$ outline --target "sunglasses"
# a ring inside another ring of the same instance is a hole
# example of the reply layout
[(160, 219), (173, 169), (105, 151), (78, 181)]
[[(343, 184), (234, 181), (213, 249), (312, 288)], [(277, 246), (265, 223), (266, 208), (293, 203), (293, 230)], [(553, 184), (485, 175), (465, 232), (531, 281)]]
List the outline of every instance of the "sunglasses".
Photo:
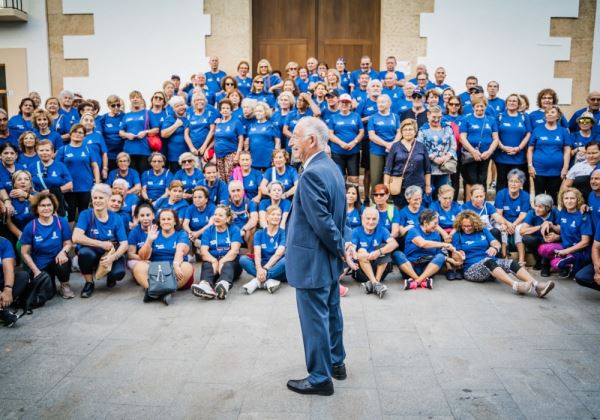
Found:
[(234, 83), (228, 82), (229, 83), (225, 83), (225, 86), (234, 86)]
[(600, 102), (600, 98), (589, 98), (590, 101), (596, 102)]
[(116, 104), (112, 104), (111, 103), (110, 108), (120, 108), (121, 106), (121, 104), (119, 103), (114, 103)]
[(294, 71), (299, 69), (296, 67), (291, 67), (287, 70)]
[(182, 163), (192, 163), (193, 161), (192, 159), (188, 159), (186, 160), (182, 160)]
[(382, 197), (386, 195), (386, 193), (374, 193), (373, 196), (376, 197)]
[(264, 81), (256, 81), (253, 83), (258, 84), (264, 84)]
[(166, 99), (163, 97), (159, 96), (155, 96), (151, 99), (159, 99), (164, 101)]
[(457, 103), (448, 103), (449, 106), (458, 106), (461, 104)]
[(73, 134), (78, 134), (85, 135), (85, 132), (78, 130), (76, 131), (74, 131)]
[(583, 119), (579, 119), (578, 122), (579, 123), (583, 124), (588, 123), (592, 123), (592, 120), (588, 118), (581, 118)]

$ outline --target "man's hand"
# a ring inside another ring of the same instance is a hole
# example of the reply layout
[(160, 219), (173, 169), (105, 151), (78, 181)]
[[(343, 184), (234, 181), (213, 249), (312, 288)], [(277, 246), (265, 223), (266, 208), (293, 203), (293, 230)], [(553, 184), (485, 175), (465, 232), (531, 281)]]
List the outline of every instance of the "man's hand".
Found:
[(358, 265), (356, 262), (357, 259), (356, 248), (352, 243), (346, 243), (345, 248), (345, 259), (346, 263), (352, 270), (356, 270), (358, 269)]

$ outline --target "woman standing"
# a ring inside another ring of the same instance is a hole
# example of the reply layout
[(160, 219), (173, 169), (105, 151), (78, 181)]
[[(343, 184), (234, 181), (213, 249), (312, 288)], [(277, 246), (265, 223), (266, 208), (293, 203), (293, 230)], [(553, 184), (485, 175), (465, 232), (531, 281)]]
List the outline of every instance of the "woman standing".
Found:
[(359, 171), (361, 144), (364, 137), (364, 126), (360, 116), (356, 113), (351, 111), (352, 105), (352, 100), (349, 94), (344, 94), (339, 97), (340, 111), (331, 115), (331, 118), (329, 123), (330, 137), (329, 143), (331, 147), (332, 158), (337, 164), (347, 181), (352, 184), (358, 184), (359, 180)]
[(463, 148), (462, 153), (462, 174), (465, 184), (465, 202), (470, 200), (472, 186), (476, 184), (487, 185), (487, 178), (490, 159), (497, 147), (499, 143), (497, 123), (493, 118), (485, 115), (487, 103), (485, 98), (476, 98), (472, 101), (473, 113), (464, 118), (460, 127), (460, 137)]
[(8, 127), (10, 131), (14, 133), (15, 137), (18, 138), (23, 132), (27, 131), (31, 131), (33, 129), (32, 120), (33, 113), (35, 109), (35, 105), (32, 99), (28, 98), (23, 98), (19, 105), (19, 110), (18, 114), (11, 117), (8, 122)]
[(49, 140), (53, 143), (55, 151), (56, 150), (64, 145), (61, 137), (59, 133), (51, 129), (53, 122), (52, 118), (49, 112), (45, 110), (41, 109), (37, 109), (34, 113), (32, 118), (33, 130), (39, 141), (45, 140), (45, 139)]
[(107, 276), (107, 288), (115, 287), (117, 281), (121, 281), (125, 274), (125, 255), (128, 248), (127, 236), (121, 218), (116, 214), (108, 210), (108, 204), (111, 193), (110, 187), (105, 184), (97, 184), (91, 190), (92, 208), (82, 211), (73, 233), (73, 243), (77, 245), (78, 261), (81, 272), (85, 280), (85, 284), (81, 292), (81, 298), (90, 298), (95, 290), (94, 274), (102, 264), (104, 270), (109, 269)]
[(109, 112), (103, 115), (100, 121), (99, 128), (103, 134), (107, 150), (109, 170), (114, 170), (117, 166), (117, 162), (116, 162), (118, 154), (122, 152), (124, 147), (124, 140), (119, 133), (122, 121), (125, 114), (121, 107), (121, 98), (115, 95), (111, 95), (107, 97), (106, 103), (109, 109)]
[(536, 194), (546, 193), (550, 195), (556, 203), (558, 202), (557, 197), (561, 184), (563, 178), (565, 178), (568, 172), (570, 161), (570, 136), (566, 128), (558, 126), (558, 121), (563, 114), (557, 106), (551, 106), (546, 110), (545, 123), (536, 127), (533, 132), (528, 144), (527, 158), (529, 170), (529, 175), (534, 178), (534, 186)]
[[(245, 98), (249, 99), (253, 99), (257, 101), (266, 103), (269, 107), (274, 108), (276, 104), (275, 99), (272, 93), (270, 93), (267, 86), (265, 86), (269, 78), (258, 75), (254, 77), (252, 87), (250, 94)], [(281, 85), (281, 83), (278, 84)]]
[(238, 84), (238, 88), (241, 93), (243, 97), (247, 97), (250, 93), (252, 85), (252, 79), (249, 75), (250, 66), (248, 62), (244, 61), (240, 61), (237, 67), (238, 74), (236, 78)]
[(146, 124), (147, 116), (144, 107), (145, 102), (142, 95), (139, 91), (132, 91), (129, 96), (131, 107), (131, 111), (123, 116), (120, 127), (119, 134), (121, 138), (125, 139), (123, 150), (130, 155), (132, 162), (132, 167), (141, 173), (147, 169), (147, 157), (151, 152), (147, 139), (147, 136), (150, 130)]
[[(401, 131), (399, 118), (390, 111), (391, 105), (391, 101), (388, 95), (382, 95), (377, 98), (377, 106), (378, 112), (372, 115), (368, 121), (368, 137), (370, 142), (369, 147), (370, 160), (369, 169), (370, 174), (371, 188), (384, 181), (384, 170), (386, 162), (386, 154), (388, 162), (390, 159), (392, 146), (400, 141), (403, 135)], [(410, 141), (411, 145), (416, 137), (416, 127), (413, 128), (414, 133)], [(387, 171), (391, 170), (390, 166)]]
[(169, 105), (173, 108), (173, 113), (166, 118), (161, 127), (161, 137), (167, 141), (167, 158), (169, 162), (169, 168), (171, 172), (175, 172), (180, 169), (178, 161), (181, 154), (190, 151), (185, 141), (184, 132), (189, 123), (186, 111), (186, 104), (182, 97), (175, 96), (169, 101)]
[(97, 163), (99, 158), (92, 149), (83, 144), (83, 140), (85, 135), (85, 128), (80, 124), (76, 124), (71, 128), (70, 135), (71, 141), (56, 152), (56, 161), (63, 163), (66, 167), (70, 174), (77, 174), (73, 178), (73, 190), (64, 194), (68, 208), (68, 218), (69, 222), (74, 222), (79, 214), (88, 208), (90, 201), (90, 192), (94, 184), (100, 183), (100, 170)]
[(19, 144), (20, 152), (19, 157), (17, 163), (21, 165), (32, 173), (32, 169), (36, 166), (36, 164), (39, 160), (36, 150), (38, 142), (36, 135), (31, 131), (24, 131), (19, 138)]
[(211, 106), (208, 110), (206, 98), (203, 94), (195, 94), (192, 99), (193, 109), (188, 115), (188, 123), (184, 131), (185, 141), (190, 152), (194, 155), (199, 157), (203, 157), (211, 142), (215, 127), (215, 122), (218, 116)]
[(254, 112), (255, 120), (249, 124), (247, 131), (247, 135), (249, 147), (254, 168), (263, 171), (269, 167), (271, 162), (270, 157), (275, 149), (281, 149), (281, 141), (270, 120), (272, 113), (271, 109), (265, 103), (258, 103), (255, 107)]
[(221, 114), (221, 119), (216, 121), (214, 140), (215, 144), (214, 148), (217, 161), (217, 165), (220, 179), (228, 181), (232, 168), (239, 163), (239, 155), (243, 148), (244, 144), (244, 130), (242, 124), (238, 118), (232, 118), (232, 104), (230, 100), (226, 99), (219, 102), (219, 110)]
[(425, 194), (431, 194), (431, 165), (428, 152), (423, 143), (416, 141), (417, 129), (417, 124), (415, 120), (411, 119), (407, 119), (402, 122), (398, 131), (400, 135), (400, 141), (395, 142), (392, 146), (386, 158), (384, 173), (384, 182), (387, 186), (392, 185), (393, 177), (403, 177), (402, 187), (398, 194), (392, 196), (395, 204), (400, 208), (406, 206), (405, 191), (408, 186), (417, 186), (424, 190)]
[[(530, 113), (529, 114), (532, 132), (539, 126), (543, 126), (547, 120), (546, 119), (546, 112), (553, 107), (557, 107), (559, 102), (557, 94), (553, 89), (547, 88), (540, 91), (537, 96), (537, 104), (539, 109)], [(562, 113), (556, 123), (561, 127), (568, 128), (568, 122)]]
[(108, 176), (108, 161), (107, 148), (102, 134), (96, 131), (95, 120), (94, 114), (90, 112), (84, 112), (80, 120), (81, 125), (83, 125), (86, 133), (82, 143), (92, 150), (98, 158), (97, 164), (101, 170), (101, 179), (106, 180)]
[[(511, 94), (505, 99), (506, 109), (498, 117), (498, 130), (499, 144), (493, 158), (496, 166), (497, 174), (497, 181), (496, 190), (500, 191), (507, 187), (507, 177), (509, 172), (513, 169), (518, 169), (527, 174), (526, 150), (531, 134), (531, 130), (530, 121), (525, 114), (519, 112), (519, 96), (516, 94)], [(526, 190), (529, 190), (529, 181), (527, 178), (524, 185)]]

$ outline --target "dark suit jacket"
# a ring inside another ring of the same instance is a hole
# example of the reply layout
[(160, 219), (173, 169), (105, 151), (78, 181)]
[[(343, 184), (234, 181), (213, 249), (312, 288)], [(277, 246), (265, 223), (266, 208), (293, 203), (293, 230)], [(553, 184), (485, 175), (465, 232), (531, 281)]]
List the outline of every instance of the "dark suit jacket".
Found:
[(343, 269), (343, 260), (339, 257), (344, 254), (344, 237), (348, 238), (348, 232), (345, 232), (346, 210), (346, 203), (344, 182), (341, 172), (334, 162), (322, 151), (315, 155), (301, 175), (293, 201), (290, 220), (288, 222), (286, 249), (286, 276), (291, 287), (307, 289), (329, 287), (333, 281), (337, 280)]

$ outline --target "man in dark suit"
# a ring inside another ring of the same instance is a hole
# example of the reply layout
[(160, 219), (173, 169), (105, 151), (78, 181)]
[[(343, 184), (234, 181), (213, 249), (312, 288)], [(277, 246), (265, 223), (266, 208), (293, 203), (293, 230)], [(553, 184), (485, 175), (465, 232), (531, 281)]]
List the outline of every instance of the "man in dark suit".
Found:
[(345, 227), (346, 213), (346, 204), (344, 180), (337, 166), (325, 153), (329, 132), (324, 122), (315, 117), (305, 117), (296, 125), (290, 144), (296, 157), (303, 162), (303, 170), (294, 197), (287, 235), (286, 252), (286, 273), (289, 284), (296, 289), (297, 304), (303, 338), (306, 363), (309, 376), (303, 379), (288, 381), (287, 386), (290, 390), (303, 394), (332, 395), (334, 391), (331, 377), (341, 380), (346, 378), (345, 357), (343, 342), (343, 320), (340, 306), (339, 277), (343, 269), (343, 258), (354, 268), (355, 251), (350, 242), (350, 231)]

